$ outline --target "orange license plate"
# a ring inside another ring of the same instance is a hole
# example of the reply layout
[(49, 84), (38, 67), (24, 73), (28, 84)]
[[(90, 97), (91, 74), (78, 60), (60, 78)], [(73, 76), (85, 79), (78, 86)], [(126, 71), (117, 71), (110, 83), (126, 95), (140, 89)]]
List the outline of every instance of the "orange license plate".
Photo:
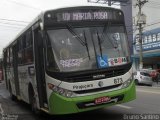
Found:
[(95, 100), (95, 104), (99, 104), (106, 103), (109, 101), (110, 101), (111, 98), (109, 97), (99, 97), (101, 98), (96, 98)]

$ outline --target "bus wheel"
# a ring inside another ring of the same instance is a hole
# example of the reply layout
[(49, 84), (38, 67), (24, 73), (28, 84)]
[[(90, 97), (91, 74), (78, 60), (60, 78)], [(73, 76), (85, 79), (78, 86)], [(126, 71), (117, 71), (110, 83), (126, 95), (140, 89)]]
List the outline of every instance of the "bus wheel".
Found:
[(11, 93), (10, 92), (10, 97), (12, 101), (16, 101), (17, 100), (16, 96), (15, 96)]
[(14, 95), (10, 93), (10, 96), (12, 101), (16, 101), (17, 99), (15, 95), (14, 97)]
[(39, 111), (37, 107), (36, 98), (35, 93), (33, 91), (33, 89), (30, 95), (30, 101), (31, 109), (34, 114), (39, 114)]
[(12, 93), (11, 84), (9, 84), (9, 95), (12, 101), (15, 101), (16, 99), (16, 95), (15, 97)]

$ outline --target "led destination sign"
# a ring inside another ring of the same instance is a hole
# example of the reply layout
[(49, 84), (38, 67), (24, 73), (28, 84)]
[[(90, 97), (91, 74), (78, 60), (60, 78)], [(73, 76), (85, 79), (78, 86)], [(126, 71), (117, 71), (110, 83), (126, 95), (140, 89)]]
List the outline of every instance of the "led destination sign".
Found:
[(105, 20), (110, 19), (109, 16), (108, 12), (103, 11), (101, 12), (74, 12), (68, 13), (70, 12), (61, 13), (57, 14), (57, 18), (59, 18), (56, 20), (61, 21), (78, 21), (93, 20)]
[(88, 21), (115, 21), (122, 22), (124, 21), (124, 17), (122, 12), (118, 10), (112, 9), (114, 10), (106, 9), (94, 9), (90, 8), (92, 9), (73, 9), (61, 10), (49, 11), (45, 13), (45, 19), (46, 17), (45, 21), (48, 25), (48, 23), (67, 22), (71, 22)]
[(57, 13), (57, 20), (58, 22), (69, 21), (87, 21), (102, 20), (116, 20), (120, 21), (118, 20), (123, 20), (123, 17), (121, 12), (115, 11), (107, 11), (103, 10), (103, 11), (98, 10), (96, 11), (86, 11), (70, 12), (65, 12)]

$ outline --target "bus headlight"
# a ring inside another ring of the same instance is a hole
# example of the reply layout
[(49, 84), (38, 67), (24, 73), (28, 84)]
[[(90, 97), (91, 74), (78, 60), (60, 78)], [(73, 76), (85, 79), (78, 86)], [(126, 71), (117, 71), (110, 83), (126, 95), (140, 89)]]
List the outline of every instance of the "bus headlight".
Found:
[(131, 78), (129, 79), (122, 84), (122, 88), (126, 88), (132, 83), (133, 79)]
[(67, 97), (73, 97), (74, 95), (75, 94), (71, 91), (67, 91), (65, 95)]
[(60, 95), (64, 96), (65, 97), (74, 97), (75, 95), (75, 93), (69, 90), (64, 89), (54, 85), (50, 83), (48, 83), (48, 88), (57, 93)]

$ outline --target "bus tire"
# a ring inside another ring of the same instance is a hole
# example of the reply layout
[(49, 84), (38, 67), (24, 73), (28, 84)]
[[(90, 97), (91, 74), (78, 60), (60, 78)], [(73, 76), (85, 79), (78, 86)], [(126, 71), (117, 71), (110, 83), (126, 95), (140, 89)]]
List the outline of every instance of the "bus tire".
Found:
[(16, 96), (13, 95), (11, 85), (9, 82), (9, 95), (12, 101), (16, 101)]
[(35, 93), (32, 86), (30, 84), (29, 87), (29, 101), (31, 109), (34, 114), (39, 114), (39, 109), (38, 111), (36, 100)]

